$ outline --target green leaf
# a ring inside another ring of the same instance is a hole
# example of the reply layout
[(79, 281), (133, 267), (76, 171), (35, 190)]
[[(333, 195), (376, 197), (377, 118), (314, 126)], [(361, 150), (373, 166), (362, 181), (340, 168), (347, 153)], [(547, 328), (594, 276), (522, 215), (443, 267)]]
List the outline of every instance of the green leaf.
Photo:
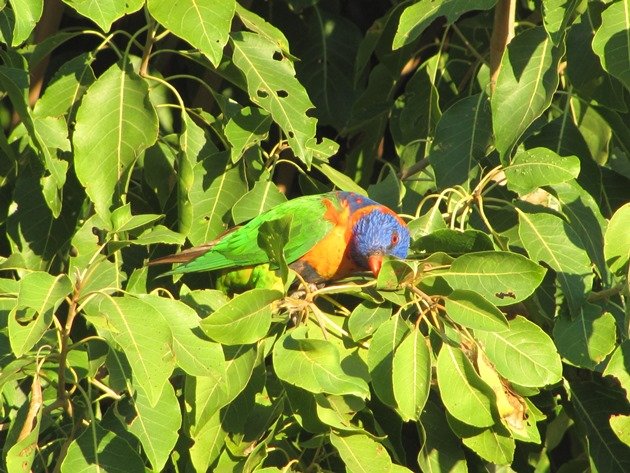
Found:
[(553, 332), (554, 339), (559, 352), (568, 361), (577, 366), (593, 369), (615, 348), (616, 334), (616, 324), (615, 319), (609, 312), (603, 312), (598, 305), (589, 304), (584, 307), (580, 314), (576, 316), (572, 320), (565, 316), (559, 317), (556, 321)]
[(519, 236), (531, 259), (535, 261), (543, 261), (556, 271), (558, 280), (569, 305), (571, 315), (578, 315), (587, 293), (591, 290), (594, 277), (591, 268), (590, 260), (577, 234), (567, 223), (557, 216), (546, 213), (529, 214), (517, 209), (519, 216)]
[(609, 421), (611, 428), (615, 434), (625, 445), (630, 446), (630, 415), (612, 415)]
[(323, 423), (336, 429), (344, 431), (352, 431), (365, 433), (365, 430), (358, 426), (354, 425), (351, 421), (354, 416), (366, 406), (363, 400), (353, 396), (339, 396), (318, 394), (315, 395), (317, 416)]
[(378, 304), (368, 301), (364, 301), (355, 307), (348, 319), (348, 329), (354, 341), (362, 340), (370, 336), (385, 322), (390, 318), (392, 309), (390, 304), (386, 303)]
[(443, 188), (461, 184), (468, 189), (470, 180), (477, 176), (479, 169), (479, 161), (485, 156), (492, 141), (492, 120), (488, 96), (484, 94), (477, 94), (458, 101), (443, 114), (437, 125), (434, 141), (428, 158), (435, 172), (435, 176), (438, 187)]
[(609, 422), (610, 415), (621, 414), (629, 415), (630, 409), (629, 405), (621, 392), (593, 382), (575, 382), (570, 385), (570, 399), (575, 415), (575, 419), (584, 430), (588, 439), (588, 450), (591, 464), (596, 471), (600, 471), (620, 473), (628, 471), (630, 467), (630, 447), (620, 441), (611, 428)]
[[(97, 213), (107, 219), (111, 206), (127, 191), (124, 178), (141, 152), (156, 141), (158, 132), (157, 116), (154, 108), (149, 101), (147, 84), (127, 66), (123, 69), (119, 64), (114, 64), (88, 88), (77, 113), (75, 131), (73, 135), (76, 174), (94, 203)], [(98, 166), (94, 161), (94, 149), (99, 149)]]
[(289, 214), (275, 220), (265, 221), (260, 225), (257, 240), (258, 246), (265, 251), (269, 259), (270, 267), (278, 267), (283, 283), (287, 283), (289, 269), (284, 254), (284, 249), (289, 240), (290, 229), (293, 216)]
[(130, 296), (117, 297), (97, 296), (88, 303), (85, 308), (87, 318), (97, 326), (100, 333), (101, 329), (97, 316), (104, 317), (107, 330), (122, 349), (128, 359), (134, 375), (133, 382), (145, 391), (151, 405), (155, 405), (160, 398), (164, 386), (173, 370), (175, 362), (172, 344), (172, 334), (167, 324), (157, 310), (149, 304), (137, 298)]
[(436, 367), (437, 381), (443, 403), (450, 414), (454, 417), (468, 424), (480, 427), (492, 426), (498, 416), (495, 405), (495, 395), (491, 388), (479, 376), (475, 371), (473, 366), (461, 349), (452, 347), (445, 343), (438, 354)]
[(278, 377), (288, 383), (302, 388), (314, 393), (324, 393), (340, 395), (350, 394), (363, 398), (369, 397), (369, 390), (366, 382), (361, 378), (348, 373), (344, 370), (340, 352), (336, 345), (326, 340), (311, 339), (307, 338), (306, 328), (298, 328), (280, 337), (274, 346), (273, 353), (274, 368)]
[(200, 327), (201, 320), (192, 308), (179, 301), (148, 294), (138, 296), (145, 303), (150, 305), (164, 320), (168, 325), (171, 331), (173, 339), (173, 352), (177, 363), (184, 371), (193, 376), (212, 376), (216, 377), (225, 371), (225, 362), (223, 352), (220, 345), (206, 339), (201, 332)]
[(116, 0), (63, 0), (80, 14), (92, 20), (105, 32), (109, 31), (113, 22), (127, 14), (132, 13), (140, 9), (144, 2), (141, 0), (129, 0), (125, 2), (121, 2)]
[(246, 28), (264, 37), (278, 46), (285, 55), (290, 56), (289, 44), (283, 32), (253, 12), (244, 8), (236, 2), (236, 13)]
[(15, 308), (8, 316), (8, 332), (12, 350), (18, 358), (30, 350), (41, 338), (52, 323), (53, 317), (59, 306), (67, 296), (71, 293), (73, 288), (70, 279), (65, 275), (54, 276), (43, 272), (32, 272), (25, 275), (21, 281)]
[(46, 88), (43, 94), (35, 104), (33, 111), (34, 116), (60, 116), (65, 114), (72, 108), (76, 108), (79, 100), (87, 89), (96, 79), (93, 71), (91, 67), (91, 59), (89, 54), (85, 53), (79, 55), (63, 64), (55, 74)]
[(420, 0), (420, 1), (407, 7), (402, 13), (396, 34), (393, 41), (392, 49), (397, 49), (411, 43), (418, 38), (427, 27), (439, 16), (445, 16), (449, 24), (454, 22), (463, 14), (471, 10), (487, 10), (493, 7), (497, 0), (477, 0), (473, 1), (467, 0)]
[(236, 163), (242, 157), (244, 152), (257, 144), (268, 136), (270, 126), (272, 121), (270, 115), (258, 107), (244, 107), (229, 119), (225, 126), (224, 132), (231, 145), (230, 154), (232, 163)]
[(630, 359), (630, 341), (626, 340), (619, 345), (613, 353), (603, 373), (604, 376), (614, 376), (618, 381), (626, 393), (626, 397), (630, 403), (630, 371), (627, 367), (626, 360)]
[(223, 55), (223, 50), (228, 40), (230, 28), (236, 5), (235, 0), (223, 0), (219, 1), (207, 0), (184, 0), (175, 2), (167, 0), (148, 0), (147, 4), (149, 12), (160, 24), (198, 49), (206, 56), (215, 67), (219, 65)]
[(521, 255), (509, 252), (489, 251), (461, 255), (454, 260), (449, 271), (438, 275), (445, 279), (453, 289), (463, 289), (476, 291), (490, 302), (498, 306), (504, 306), (524, 300), (540, 285), (546, 270), (539, 265)]
[(424, 437), (424, 441), (422, 447), (418, 453), (418, 463), (422, 471), (447, 471), (451, 473), (467, 473), (468, 469), (465, 456), (459, 440), (453, 433), (449, 427), (444, 412), (430, 401), (424, 407), (420, 420)]
[(601, 25), (597, 30), (593, 39), (592, 47), (594, 52), (599, 56), (602, 65), (605, 70), (618, 79), (625, 85), (626, 89), (630, 90), (630, 58), (628, 54), (630, 50), (630, 2), (627, 0), (621, 0), (610, 4), (602, 14), (602, 21)]
[(367, 195), (368, 192), (346, 175), (342, 173), (325, 163), (315, 163), (314, 167), (320, 171), (338, 188), (343, 191), (354, 192), (361, 195)]
[(222, 344), (232, 345), (253, 343), (264, 337), (267, 333), (271, 324), (271, 318), (273, 310), (273, 303), (282, 297), (282, 292), (266, 289), (253, 289), (235, 297), (229, 302), (202, 320), (201, 327), (210, 338)]
[(461, 231), (444, 228), (438, 228), (430, 233), (415, 239), (411, 247), (413, 250), (425, 252), (430, 254), (438, 252), (444, 252), (453, 255), (459, 255), (467, 253), (492, 250), (493, 246), (491, 239), (487, 234), (478, 230), (470, 230)]
[(625, 273), (624, 269), (630, 259), (630, 233), (628, 230), (630, 223), (630, 202), (615, 211), (609, 223), (604, 238), (604, 252), (606, 259), (611, 271), (617, 274)]
[(480, 330), (475, 331), (475, 336), (483, 345), (483, 350), (487, 356), (491, 360), (499, 374), (510, 381), (522, 386), (533, 387), (544, 386), (558, 382), (561, 378), (562, 372), (561, 360), (551, 339), (540, 327), (521, 316), (518, 316), (509, 322), (509, 328), (499, 331), (488, 332)]
[(527, 194), (540, 187), (547, 185), (559, 184), (577, 178), (580, 171), (580, 160), (574, 156), (561, 156), (546, 148), (534, 148), (519, 152), (510, 164), (504, 168), (509, 189), (521, 195)]
[(66, 455), (61, 466), (61, 473), (75, 473), (81, 471), (102, 471), (110, 473), (132, 473), (145, 471), (144, 463), (137, 452), (120, 436), (113, 432), (105, 430), (98, 422), (92, 422), (80, 436), (71, 442)]
[(18, 46), (26, 40), (30, 36), (41, 16), (43, 12), (43, 0), (7, 0), (12, 8), (15, 20), (13, 34), (13, 38), (10, 44), (14, 47)]
[(547, 0), (542, 4), (544, 14), (543, 18), (545, 28), (552, 41), (555, 45), (559, 44), (564, 38), (568, 26), (572, 21), (576, 15), (577, 11), (580, 6), (581, 0)]
[(189, 197), (192, 207), (192, 215), (191, 226), (188, 237), (193, 245), (199, 245), (209, 242), (227, 229), (230, 211), (234, 205), (247, 191), (247, 186), (244, 180), (241, 169), (237, 167), (231, 167), (227, 153), (209, 155), (194, 166), (193, 182), (190, 190)]
[(410, 332), (409, 326), (398, 316), (394, 316), (379, 327), (372, 338), (368, 352), (368, 357), (367, 361), (372, 381), (372, 386), (379, 399), (385, 404), (393, 408), (397, 405), (394, 395), (394, 390), (392, 374), (393, 370), (393, 359), (395, 350), (399, 346), (406, 334)]
[(503, 161), (508, 161), (507, 157), (513, 146), (530, 125), (549, 105), (558, 85), (558, 63), (563, 54), (563, 47), (555, 47), (542, 27), (535, 27), (518, 34), (509, 44), (507, 50), (503, 56), (495, 90), (491, 99), (493, 129), (495, 136), (495, 145), (502, 157)]
[(227, 432), (222, 427), (222, 414), (218, 410), (199, 430), (191, 434), (191, 439), (194, 443), (189, 450), (191, 461), (196, 471), (208, 471), (210, 465), (214, 463), (218, 457), (225, 443), (227, 436)]
[(394, 397), (396, 401), (398, 411), (404, 421), (417, 420), (428, 398), (431, 379), (431, 358), (425, 338), (418, 329), (414, 329), (406, 335), (394, 351), (392, 366), (392, 377)]
[(567, 218), (572, 227), (579, 236), (591, 260), (595, 264), (601, 278), (605, 284), (610, 283), (610, 274), (606, 265), (604, 254), (604, 234), (607, 224), (595, 199), (576, 182), (572, 181), (552, 186), (551, 190), (561, 204), (561, 210)]
[(498, 424), (492, 427), (484, 429), (471, 426), (457, 420), (448, 416), (448, 423), (456, 434), (461, 437), (464, 444), (483, 459), (491, 463), (499, 465), (510, 464), (513, 460), (515, 448), (515, 443), (514, 439), (510, 437), (510, 432), (502, 424)]
[(217, 412), (223, 407), (233, 401), (246, 386), (251, 376), (257, 357), (257, 351), (255, 345), (241, 345), (225, 348), (225, 370), (216, 377), (187, 377), (185, 388), (185, 401), (196, 408), (187, 416), (187, 423), (191, 436), (201, 435), (207, 423), (211, 422)]
[(392, 466), (391, 459), (386, 449), (380, 444), (365, 434), (356, 433), (339, 435), (331, 432), (330, 437), (331, 444), (336, 448), (345, 464), (347, 473), (365, 473), (378, 471), (381, 472), (389, 472)]
[(178, 432), (182, 420), (178, 401), (173, 388), (170, 383), (166, 383), (161, 395), (156, 404), (152, 406), (148, 398), (142, 389), (137, 389), (134, 405), (137, 415), (129, 425), (129, 431), (135, 435), (141, 442), (144, 450), (155, 471), (162, 471), (179, 436)]
[(322, 7), (315, 6), (306, 20), (305, 29), (296, 45), (296, 53), (301, 59), (296, 65), (298, 77), (307, 90), (315, 106), (315, 113), (320, 125), (330, 125), (339, 130), (348, 122), (354, 100), (359, 93), (353, 81), (354, 60), (362, 35), (357, 26), (351, 21)]
[(290, 60), (284, 56), (275, 44), (256, 34), (245, 32), (237, 32), (232, 35), (234, 65), (240, 69), (246, 77), (248, 92), (251, 100), (269, 112), (274, 120), (282, 128), (293, 151), (309, 167), (314, 153), (310, 148), (315, 142), (315, 134), (316, 120), (306, 114), (313, 106), (305, 90), (295, 77), (294, 69)]
[(280, 192), (275, 184), (270, 178), (270, 176), (263, 176), (254, 186), (252, 190), (243, 195), (232, 207), (232, 213), (235, 225), (237, 225), (252, 219), (262, 213), (274, 207), (287, 201), (285, 195)]
[(467, 290), (454, 290), (446, 299), (445, 305), (448, 316), (457, 323), (469, 328), (489, 331), (502, 330), (508, 327), (508, 322), (504, 315), (495, 305), (491, 303), (478, 293)]

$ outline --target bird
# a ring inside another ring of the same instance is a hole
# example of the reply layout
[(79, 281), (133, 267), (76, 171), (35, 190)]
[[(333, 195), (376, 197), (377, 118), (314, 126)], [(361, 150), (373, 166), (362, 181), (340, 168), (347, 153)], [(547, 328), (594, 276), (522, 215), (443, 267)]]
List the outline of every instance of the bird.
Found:
[(222, 270), (223, 274), (217, 281), (219, 288), (230, 292), (241, 291), (249, 288), (278, 286), (278, 275), (266, 251), (258, 245), (259, 230), (264, 223), (285, 218), (290, 218), (288, 239), (284, 247), (284, 257), (290, 268), (300, 275), (305, 282), (315, 284), (337, 280), (360, 272), (371, 271), (375, 278), (379, 274), (384, 257), (406, 258), (410, 243), (410, 234), (405, 222), (391, 209), (357, 193), (342, 191), (334, 191), (322, 194), (304, 196), (289, 200), (262, 213), (244, 225), (230, 229), (211, 243), (153, 260), (148, 264), (182, 263), (166, 274), (181, 274), (193, 272)]

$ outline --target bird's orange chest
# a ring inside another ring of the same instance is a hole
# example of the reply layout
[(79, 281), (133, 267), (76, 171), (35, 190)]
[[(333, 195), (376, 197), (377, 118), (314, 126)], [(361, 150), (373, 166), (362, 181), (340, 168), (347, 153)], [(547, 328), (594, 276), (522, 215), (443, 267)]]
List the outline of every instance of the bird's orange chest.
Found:
[(360, 269), (349, 255), (349, 244), (352, 238), (352, 228), (353, 222), (348, 204), (342, 201), (340, 210), (336, 208), (332, 202), (326, 199), (324, 203), (327, 209), (323, 218), (333, 224), (331, 231), (300, 259), (312, 267), (323, 280), (339, 279)]

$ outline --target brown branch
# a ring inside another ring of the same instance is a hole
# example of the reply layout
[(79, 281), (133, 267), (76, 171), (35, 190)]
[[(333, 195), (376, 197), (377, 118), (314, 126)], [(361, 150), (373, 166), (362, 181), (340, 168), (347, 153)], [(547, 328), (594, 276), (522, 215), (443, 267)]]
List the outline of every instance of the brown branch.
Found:
[(508, 44), (514, 36), (514, 28), (516, 0), (499, 0), (495, 8), (495, 12), (493, 28), (490, 44), (490, 82), (491, 92), (495, 91), (494, 90), (501, 65), (501, 61)]
[(70, 417), (72, 414), (72, 407), (69, 401), (68, 394), (65, 388), (65, 374), (67, 362), (67, 357), (70, 345), (70, 335), (73, 323), (77, 313), (77, 306), (80, 295), (81, 281), (78, 277), (69, 306), (66, 322), (61, 334), (61, 342), (59, 359), (58, 376), (57, 399), (61, 404)]

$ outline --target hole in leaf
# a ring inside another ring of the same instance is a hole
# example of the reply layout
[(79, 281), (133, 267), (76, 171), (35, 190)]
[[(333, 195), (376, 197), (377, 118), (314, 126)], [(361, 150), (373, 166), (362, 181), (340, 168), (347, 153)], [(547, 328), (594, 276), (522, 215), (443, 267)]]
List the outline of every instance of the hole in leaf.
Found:
[(261, 89), (258, 89), (257, 92), (258, 97), (262, 98), (266, 98), (268, 97), (268, 93), (265, 91)]
[(294, 138), (295, 135), (294, 134), (292, 131), (289, 131), (288, 134), (290, 138)]
[(273, 55), (273, 59), (277, 61), (281, 61), (284, 57), (281, 52), (277, 51), (275, 51)]
[(284, 98), (288, 97), (288, 92), (287, 92), (284, 90), (279, 90), (275, 92), (280, 98)]

